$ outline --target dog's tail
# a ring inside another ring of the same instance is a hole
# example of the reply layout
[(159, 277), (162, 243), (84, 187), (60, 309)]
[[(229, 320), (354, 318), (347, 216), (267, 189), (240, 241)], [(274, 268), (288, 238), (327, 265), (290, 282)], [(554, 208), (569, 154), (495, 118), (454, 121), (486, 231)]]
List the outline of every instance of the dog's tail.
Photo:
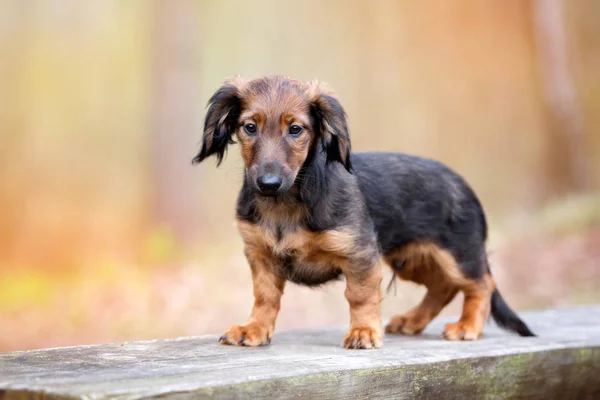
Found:
[(521, 336), (528, 337), (536, 336), (528, 327), (507, 304), (502, 297), (497, 289), (494, 289), (491, 299), (491, 314), (496, 323), (502, 328), (515, 332)]

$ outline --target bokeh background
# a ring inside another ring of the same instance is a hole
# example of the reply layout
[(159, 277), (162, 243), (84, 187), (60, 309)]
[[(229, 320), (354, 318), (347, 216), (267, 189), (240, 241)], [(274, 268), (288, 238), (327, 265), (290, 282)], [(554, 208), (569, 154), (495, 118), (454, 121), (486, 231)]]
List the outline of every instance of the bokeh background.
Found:
[[(349, 115), (354, 149), (403, 151), (439, 159), (467, 178), (481, 198), (490, 220), (492, 269), (509, 303), (518, 310), (600, 302), (600, 2), (593, 0), (428, 0), (368, 1), (352, 0), (253, 1), (129, 0), (0, 0), (0, 351), (223, 332), (229, 324), (244, 322), (252, 305), (250, 275), (234, 224), (234, 202), (244, 174), (237, 148), (231, 147), (227, 161), (217, 170), (212, 160), (193, 168), (189, 162), (199, 148), (206, 101), (224, 79), (237, 73), (252, 78), (267, 74), (283, 74), (306, 80), (317, 78), (332, 85)], [(288, 285), (277, 329), (347, 324), (348, 314), (343, 281), (315, 290)], [(400, 283), (385, 296), (383, 311), (385, 320), (419, 301), (425, 290), (410, 283)], [(443, 313), (459, 314), (460, 297)]]

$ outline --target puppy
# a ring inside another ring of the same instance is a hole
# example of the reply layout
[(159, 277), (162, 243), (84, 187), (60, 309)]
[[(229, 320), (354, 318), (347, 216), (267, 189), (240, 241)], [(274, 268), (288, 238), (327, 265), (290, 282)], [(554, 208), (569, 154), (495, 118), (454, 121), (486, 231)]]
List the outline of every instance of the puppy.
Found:
[(372, 349), (382, 346), (380, 307), (381, 260), (390, 266), (397, 277), (425, 285), (428, 291), (421, 303), (403, 315), (395, 316), (386, 327), (387, 333), (419, 334), (461, 290), (465, 296), (462, 314), (458, 322), (445, 325), (444, 337), (449, 340), (474, 340), (479, 338), (490, 313), (498, 324), (523, 336), (533, 336), (532, 332), (504, 302), (490, 273), (485, 247), (487, 228), (483, 209), (475, 194), (460, 176), (436, 161), (399, 153), (352, 153), (345, 111), (331, 91), (318, 82), (305, 83), (278, 75), (246, 81), (238, 77), (227, 81), (210, 99), (205, 119), (202, 148), (192, 162), (199, 163), (213, 154), (221, 164), (228, 145), (238, 138), (245, 167), (245, 179), (237, 200), (236, 219), (252, 274), (254, 303), (250, 317), (244, 324), (231, 326), (220, 339), (220, 343), (241, 346), (260, 346), (271, 342), (286, 280), (314, 287), (344, 276), (346, 281), (345, 295), (350, 307), (350, 327), (342, 343), (343, 348)]

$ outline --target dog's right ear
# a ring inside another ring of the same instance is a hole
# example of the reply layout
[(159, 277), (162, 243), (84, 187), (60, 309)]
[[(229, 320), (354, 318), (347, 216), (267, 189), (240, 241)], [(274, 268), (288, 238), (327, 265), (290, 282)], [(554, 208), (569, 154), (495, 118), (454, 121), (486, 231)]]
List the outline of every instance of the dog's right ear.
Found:
[(203, 141), (201, 151), (193, 158), (192, 163), (196, 164), (201, 162), (208, 157), (214, 154), (217, 158), (217, 167), (221, 164), (226, 152), (228, 144), (234, 144), (233, 135), (237, 127), (239, 117), (241, 110), (241, 96), (240, 91), (243, 80), (237, 77), (225, 82), (223, 86), (216, 91), (209, 100), (208, 105), (208, 110), (204, 122)]

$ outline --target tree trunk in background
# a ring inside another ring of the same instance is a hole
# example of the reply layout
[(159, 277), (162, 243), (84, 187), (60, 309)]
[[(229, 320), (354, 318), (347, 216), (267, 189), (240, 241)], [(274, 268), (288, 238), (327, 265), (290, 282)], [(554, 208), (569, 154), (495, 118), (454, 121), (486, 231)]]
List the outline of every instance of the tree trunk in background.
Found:
[(152, 217), (158, 225), (167, 229), (181, 242), (185, 243), (196, 238), (200, 226), (199, 215), (200, 207), (198, 171), (191, 166), (191, 160), (200, 137), (199, 94), (198, 82), (199, 72), (198, 20), (199, 14), (195, 0), (154, 0), (154, 19), (152, 47), (153, 54), (151, 114), (152, 144), (151, 162), (154, 166), (151, 170), (152, 197)]
[(562, 0), (534, 0), (532, 4), (533, 25), (543, 94), (543, 100), (548, 111), (548, 133), (550, 137), (549, 146), (550, 150), (548, 164), (550, 173), (549, 180), (549, 188), (553, 194), (565, 194), (571, 191), (583, 191), (590, 188), (591, 180), (589, 161), (586, 151), (583, 121), (578, 105), (573, 78), (569, 69), (568, 41), (566, 36), (565, 23), (565, 5)]

